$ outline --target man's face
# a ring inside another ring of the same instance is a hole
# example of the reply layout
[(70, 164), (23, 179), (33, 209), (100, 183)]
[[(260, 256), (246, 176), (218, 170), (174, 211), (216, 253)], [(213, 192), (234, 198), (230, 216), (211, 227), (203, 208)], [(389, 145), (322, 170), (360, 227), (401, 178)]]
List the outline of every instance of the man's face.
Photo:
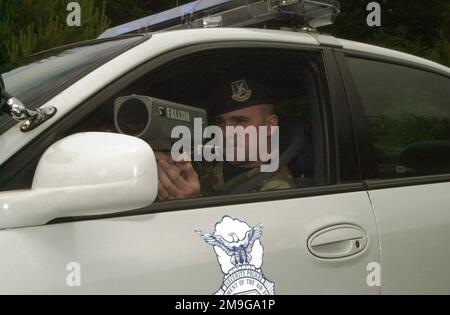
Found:
[[(257, 155), (259, 151), (259, 127), (268, 127), (267, 140), (270, 145), (270, 126), (278, 126), (278, 118), (273, 111), (273, 105), (268, 105), (262, 104), (238, 110), (221, 115), (216, 118), (215, 124), (221, 128), (224, 136), (225, 153), (233, 155), (234, 152), (234, 160), (233, 164), (242, 165), (247, 165), (252, 168), (255, 165), (249, 164), (250, 150), (255, 150)], [(227, 134), (227, 127), (242, 127), (246, 129), (249, 127), (256, 127), (256, 134), (246, 134), (245, 139), (245, 143), (240, 143), (234, 135)], [(237, 161), (238, 157), (237, 154), (239, 149), (245, 151), (245, 161)], [(230, 145), (232, 136), (234, 139), (234, 144)]]

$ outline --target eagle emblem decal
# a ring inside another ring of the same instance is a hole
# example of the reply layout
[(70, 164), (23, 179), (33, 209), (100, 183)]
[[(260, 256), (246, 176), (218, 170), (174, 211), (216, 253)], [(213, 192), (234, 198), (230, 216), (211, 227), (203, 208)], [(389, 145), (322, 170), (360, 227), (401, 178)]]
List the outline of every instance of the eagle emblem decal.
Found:
[(234, 101), (240, 102), (244, 102), (248, 100), (252, 96), (253, 92), (249, 87), (247, 81), (244, 79), (237, 81), (231, 83), (231, 86), (233, 93), (232, 97)]
[(225, 216), (222, 221), (216, 224), (216, 229), (212, 234), (199, 231), (195, 231), (204, 239), (205, 242), (213, 247), (219, 263), (224, 274), (224, 279), (221, 287), (215, 295), (274, 295), (274, 284), (266, 279), (261, 269), (263, 262), (263, 247), (261, 242), (261, 238), (263, 233), (263, 225), (259, 224), (252, 228), (246, 223), (228, 216)]

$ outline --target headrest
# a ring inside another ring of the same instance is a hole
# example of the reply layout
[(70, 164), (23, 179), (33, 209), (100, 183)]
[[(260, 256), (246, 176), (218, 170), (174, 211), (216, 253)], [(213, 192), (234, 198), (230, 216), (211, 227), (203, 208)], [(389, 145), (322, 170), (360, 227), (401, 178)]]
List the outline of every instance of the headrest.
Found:
[(450, 141), (430, 141), (428, 142), (419, 142), (411, 145), (402, 152), (396, 166), (396, 170), (397, 174), (406, 174), (414, 176), (430, 175), (437, 174), (450, 173)]

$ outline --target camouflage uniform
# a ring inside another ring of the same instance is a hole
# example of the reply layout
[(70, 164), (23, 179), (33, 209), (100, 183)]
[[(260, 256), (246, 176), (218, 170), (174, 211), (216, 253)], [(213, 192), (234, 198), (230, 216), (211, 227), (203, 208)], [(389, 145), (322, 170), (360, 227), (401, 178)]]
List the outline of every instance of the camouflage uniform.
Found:
[[(254, 168), (235, 177), (225, 182), (224, 183), (223, 163), (219, 163), (211, 167), (207, 167), (201, 172), (200, 179), (201, 187), (203, 195), (212, 195), (223, 194), (231, 191), (255, 176), (260, 175), (260, 168)], [(286, 167), (274, 173), (272, 177), (265, 181), (262, 186), (258, 191), (266, 191), (281, 190), (295, 188), (295, 183), (289, 169)]]

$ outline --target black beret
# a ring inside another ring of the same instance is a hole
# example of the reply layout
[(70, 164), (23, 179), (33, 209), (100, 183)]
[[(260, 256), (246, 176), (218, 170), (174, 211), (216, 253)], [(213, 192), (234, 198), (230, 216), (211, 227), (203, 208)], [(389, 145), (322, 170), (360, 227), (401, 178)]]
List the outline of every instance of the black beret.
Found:
[(257, 105), (268, 104), (273, 104), (274, 100), (273, 92), (271, 88), (260, 80), (258, 80), (252, 77), (236, 76), (223, 80), (213, 89), (212, 94), (209, 100), (209, 106), (210, 112), (213, 117), (245, 108)]

